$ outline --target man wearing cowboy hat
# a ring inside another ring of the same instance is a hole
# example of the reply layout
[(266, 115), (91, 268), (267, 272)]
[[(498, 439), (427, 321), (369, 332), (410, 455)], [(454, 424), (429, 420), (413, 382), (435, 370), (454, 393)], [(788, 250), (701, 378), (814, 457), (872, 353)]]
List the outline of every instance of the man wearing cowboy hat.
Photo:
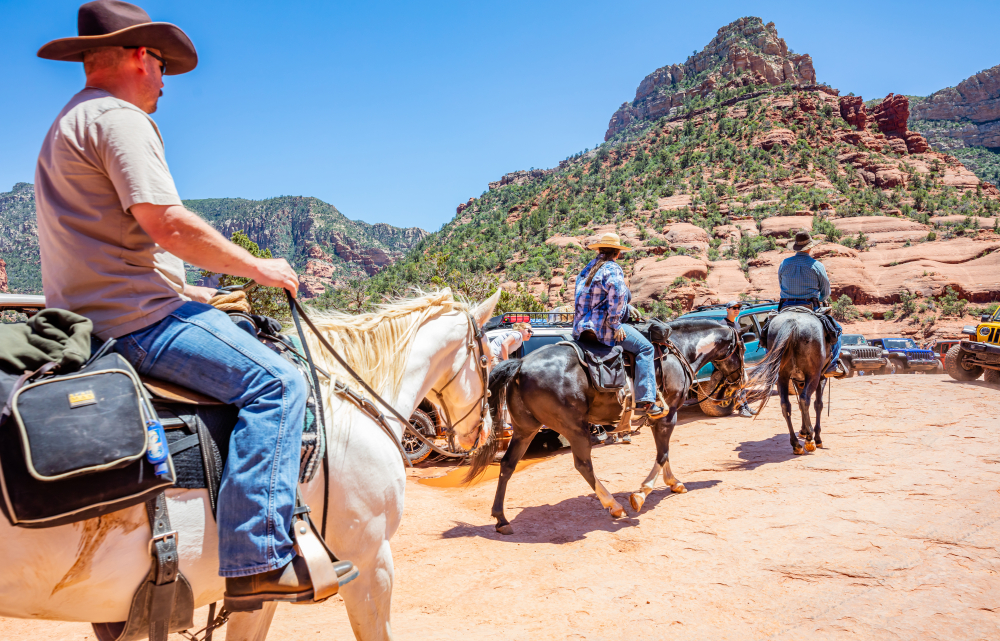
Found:
[(592, 333), (598, 342), (610, 346), (620, 343), (624, 350), (635, 355), (635, 394), (637, 415), (660, 415), (664, 410), (656, 404), (656, 391), (652, 344), (633, 326), (622, 323), (629, 311), (630, 292), (625, 282), (623, 269), (615, 262), (620, 253), (631, 249), (621, 244), (619, 236), (613, 233), (608, 233), (587, 248), (597, 250), (598, 254), (582, 271), (575, 281), (575, 311), (573, 335), (577, 340), (585, 333)]
[[(787, 246), (797, 253), (783, 260), (779, 267), (779, 279), (780, 289), (779, 310), (789, 306), (806, 306), (814, 310), (820, 307), (821, 302), (829, 298), (831, 294), (830, 282), (823, 264), (809, 254), (810, 250), (823, 241), (812, 239), (808, 231), (799, 231)], [(846, 375), (839, 357), (841, 345), (842, 328), (832, 316), (830, 319), (837, 330), (837, 339), (830, 352), (833, 356), (831, 362), (824, 375), (828, 378), (839, 378)]]
[[(218, 504), (220, 575), (226, 577), (226, 608), (252, 611), (268, 600), (312, 601), (312, 586), (290, 536), (298, 477), (300, 445), (307, 395), (306, 383), (295, 368), (231, 322), (226, 315), (205, 303), (215, 290), (187, 285), (183, 260), (211, 271), (252, 278), (261, 285), (297, 291), (298, 277), (284, 259), (258, 259), (231, 242), (182, 205), (166, 162), (162, 137), (150, 114), (155, 112), (164, 77), (194, 70), (198, 60), (194, 46), (181, 28), (152, 20), (140, 7), (118, 0), (95, 0), (79, 7), (78, 36), (51, 41), (38, 51), (39, 58), (83, 62), (87, 85), (64, 106), (45, 138), (37, 163), (35, 186), (44, 293), (49, 306), (71, 310), (92, 319), (96, 337), (102, 341), (116, 340), (115, 347), (140, 373), (196, 389), (239, 408), (239, 419), (231, 438)], [(337, 565), (338, 575), (351, 572), (350, 562)]]

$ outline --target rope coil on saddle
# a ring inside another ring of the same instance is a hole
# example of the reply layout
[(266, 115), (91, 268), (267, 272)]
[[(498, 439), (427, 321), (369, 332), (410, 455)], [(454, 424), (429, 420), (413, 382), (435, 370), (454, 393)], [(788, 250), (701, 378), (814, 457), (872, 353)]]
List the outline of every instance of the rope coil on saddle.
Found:
[(209, 300), (209, 304), (222, 311), (229, 312), (240, 312), (246, 314), (250, 314), (252, 310), (245, 290), (234, 291), (216, 295)]

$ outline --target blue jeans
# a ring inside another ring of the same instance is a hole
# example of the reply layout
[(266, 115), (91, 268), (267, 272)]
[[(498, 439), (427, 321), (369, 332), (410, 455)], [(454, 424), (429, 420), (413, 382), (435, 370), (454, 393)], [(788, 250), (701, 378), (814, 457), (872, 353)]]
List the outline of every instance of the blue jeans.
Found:
[(221, 577), (248, 576), (285, 566), (295, 555), (290, 534), (298, 478), (301, 441), (308, 389), (302, 375), (290, 364), (234, 324), (226, 314), (206, 304), (189, 301), (161, 321), (118, 339), (115, 347), (140, 373), (188, 387), (239, 408), (239, 418), (233, 432), (221, 483), (217, 513)]
[[(831, 349), (832, 358), (829, 365), (825, 371), (827, 372), (835, 370), (837, 365), (842, 344), (841, 338), (843, 330), (841, 325), (831, 315), (831, 319), (838, 332), (836, 341)], [(814, 308), (812, 301), (803, 299), (788, 299), (782, 301), (779, 307), (779, 313), (783, 307), (798, 305)]]
[(625, 339), (617, 343), (626, 351), (635, 356), (635, 378), (634, 382), (636, 403), (656, 401), (656, 391), (654, 365), (654, 346), (636, 329), (632, 325), (622, 324), (621, 327), (626, 335)]

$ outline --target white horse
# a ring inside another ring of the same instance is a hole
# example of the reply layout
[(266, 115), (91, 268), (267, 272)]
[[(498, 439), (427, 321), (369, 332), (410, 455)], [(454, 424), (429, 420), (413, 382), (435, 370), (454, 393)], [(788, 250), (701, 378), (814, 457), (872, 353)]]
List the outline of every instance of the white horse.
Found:
[[(500, 291), (472, 310), (445, 290), (382, 307), (378, 313), (360, 316), (332, 315), (315, 318), (316, 325), (360, 375), (402, 415), (408, 417), (428, 393), (452, 417), (463, 417), (454, 425), (457, 444), (466, 449), (487, 441), (491, 428), (488, 414), (480, 424), (479, 404), (485, 390), (469, 314), (480, 327), (493, 313)], [(329, 487), (329, 511), (326, 517), (326, 541), (339, 558), (354, 561), (361, 575), (340, 590), (357, 639), (391, 639), (390, 609), (394, 567), (389, 542), (399, 525), (403, 511), (405, 473), (400, 454), (385, 432), (367, 415), (332, 392), (328, 384), (324, 392), (330, 478), (318, 473), (313, 482), (300, 486), (317, 526), (321, 525), (324, 483)], [(31, 530), (11, 526), (0, 517), (0, 616), (87, 622), (125, 621), (133, 594), (150, 570), (150, 532), (144, 507), (140, 505), (105, 516), (55, 528)], [(218, 576), (218, 535), (205, 490), (172, 489), (167, 492), (170, 521), (179, 534), (180, 570), (191, 584), (197, 608), (223, 599), (224, 579)], [(233, 615), (227, 634), (228, 639), (263, 639), (276, 606), (268, 604), (258, 613)], [(307, 336), (316, 364), (349, 385), (354, 384), (311, 334)], [(401, 439), (403, 426), (390, 419), (395, 439)]]

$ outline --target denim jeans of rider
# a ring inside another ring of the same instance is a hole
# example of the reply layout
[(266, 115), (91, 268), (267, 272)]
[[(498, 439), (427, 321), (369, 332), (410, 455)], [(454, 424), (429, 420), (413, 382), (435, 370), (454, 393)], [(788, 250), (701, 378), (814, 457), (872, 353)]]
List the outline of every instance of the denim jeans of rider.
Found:
[(308, 389), (305, 381), (293, 366), (234, 324), (225, 313), (203, 303), (188, 302), (159, 322), (118, 339), (115, 347), (140, 373), (191, 388), (239, 408), (239, 418), (232, 435), (220, 489), (217, 514), (219, 537), (220, 576), (228, 577), (248, 576), (284, 566), (295, 556), (290, 532), (298, 479), (301, 439)]
[(654, 366), (654, 346), (636, 329), (632, 325), (622, 324), (621, 328), (625, 331), (625, 339), (617, 343), (626, 351), (635, 355), (635, 370), (634, 391), (636, 403), (656, 401), (656, 392)]
[[(841, 338), (843, 331), (842, 326), (831, 316), (832, 323), (838, 329), (837, 339), (831, 349), (830, 353), (834, 355), (825, 371), (835, 371), (838, 362), (842, 344)], [(799, 305), (811, 308), (813, 307), (812, 301), (795, 299), (783, 300), (779, 307), (779, 311), (785, 307)]]

